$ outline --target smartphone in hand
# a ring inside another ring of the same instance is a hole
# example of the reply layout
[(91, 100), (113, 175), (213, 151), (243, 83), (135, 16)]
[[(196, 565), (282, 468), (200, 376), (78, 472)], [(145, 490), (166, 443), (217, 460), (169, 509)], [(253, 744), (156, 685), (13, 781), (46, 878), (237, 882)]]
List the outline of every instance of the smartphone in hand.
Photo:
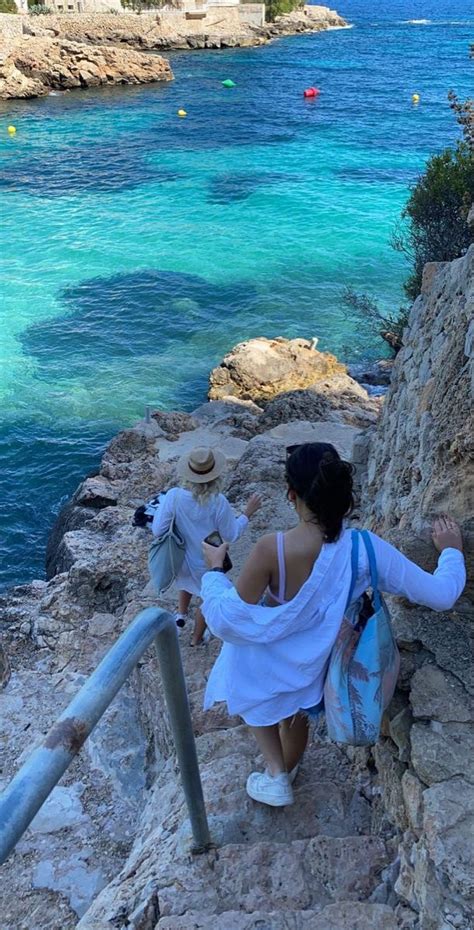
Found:
[[(217, 548), (222, 545), (223, 541), (219, 533), (215, 531), (205, 538), (204, 542), (208, 544)], [(233, 566), (228, 552), (226, 553), (223, 564), (223, 568), (225, 573), (231, 570)]]

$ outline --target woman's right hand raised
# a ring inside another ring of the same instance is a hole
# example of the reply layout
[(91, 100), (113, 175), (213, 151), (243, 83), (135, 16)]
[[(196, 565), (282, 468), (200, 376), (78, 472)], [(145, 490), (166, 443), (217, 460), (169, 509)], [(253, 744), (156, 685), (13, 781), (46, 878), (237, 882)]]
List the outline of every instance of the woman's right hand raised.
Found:
[(456, 521), (445, 514), (435, 520), (432, 529), (432, 538), (436, 549), (440, 552), (447, 548), (453, 548), (463, 552), (463, 545), (461, 531), (459, 526)]
[(249, 519), (256, 512), (259, 510), (262, 505), (262, 499), (260, 495), (256, 493), (252, 494), (247, 503), (245, 510), (245, 514)]

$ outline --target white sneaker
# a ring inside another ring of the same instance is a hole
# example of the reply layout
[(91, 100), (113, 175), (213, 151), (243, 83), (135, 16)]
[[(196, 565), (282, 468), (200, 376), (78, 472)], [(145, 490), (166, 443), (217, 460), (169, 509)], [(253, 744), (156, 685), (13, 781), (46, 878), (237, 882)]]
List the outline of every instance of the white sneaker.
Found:
[(291, 805), (294, 803), (293, 792), (288, 774), (285, 772), (272, 777), (266, 770), (264, 773), (255, 772), (251, 773), (247, 780), (246, 789), (249, 796), (254, 800), (275, 807)]

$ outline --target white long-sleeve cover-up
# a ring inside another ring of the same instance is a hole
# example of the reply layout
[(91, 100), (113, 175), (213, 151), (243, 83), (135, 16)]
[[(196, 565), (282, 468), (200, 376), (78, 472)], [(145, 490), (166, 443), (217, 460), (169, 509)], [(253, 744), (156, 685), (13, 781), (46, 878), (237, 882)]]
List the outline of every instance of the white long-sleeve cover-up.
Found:
[[(207, 572), (202, 581), (203, 614), (212, 633), (224, 641), (220, 654), (211, 672), (205, 693), (204, 708), (208, 710), (215, 702), (226, 701), (229, 714), (239, 714), (250, 726), (267, 726), (292, 716), (300, 709), (313, 707), (321, 701), (328, 660), (344, 614), (351, 580), (351, 531), (345, 530), (336, 542), (324, 544), (309, 577), (293, 599), (277, 607), (251, 605), (242, 600), (231, 583), (223, 574)], [(463, 554), (455, 549), (445, 549), (439, 557), (437, 568), (433, 574), (424, 571), (388, 543), (371, 533), (378, 568), (379, 588), (383, 592), (404, 596), (412, 602), (437, 610), (450, 609), (463, 590), (466, 578)], [(355, 600), (371, 585), (366, 548), (360, 544), (358, 574), (354, 592)]]
[(176, 517), (176, 525), (185, 542), (185, 556), (182, 567), (176, 579), (176, 586), (180, 589), (196, 595), (200, 594), (202, 576), (207, 570), (202, 551), (202, 542), (209, 535), (217, 530), (224, 541), (230, 543), (239, 538), (248, 525), (248, 519), (245, 515), (235, 516), (231, 506), (223, 494), (213, 495), (207, 503), (202, 506), (197, 502), (190, 491), (180, 488), (172, 488), (166, 493), (153, 519), (152, 530), (154, 535), (159, 536), (168, 530), (174, 513)]

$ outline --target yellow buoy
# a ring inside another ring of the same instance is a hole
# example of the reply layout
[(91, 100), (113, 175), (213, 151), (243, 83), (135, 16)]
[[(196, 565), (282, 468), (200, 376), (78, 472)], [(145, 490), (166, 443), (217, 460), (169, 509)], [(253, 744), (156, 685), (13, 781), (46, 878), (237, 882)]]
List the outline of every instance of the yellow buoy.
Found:
[(180, 109), (179, 111), (178, 109), (178, 116), (181, 117), (186, 117), (187, 113), (184, 109)]
[(415, 104), (419, 103), (420, 99), (420, 95), (418, 93), (414, 93), (412, 96), (412, 102)]
[(7, 132), (11, 135), (15, 134), (16, 132), (17, 131), (15, 126), (11, 125), (10, 124), (7, 128)]

